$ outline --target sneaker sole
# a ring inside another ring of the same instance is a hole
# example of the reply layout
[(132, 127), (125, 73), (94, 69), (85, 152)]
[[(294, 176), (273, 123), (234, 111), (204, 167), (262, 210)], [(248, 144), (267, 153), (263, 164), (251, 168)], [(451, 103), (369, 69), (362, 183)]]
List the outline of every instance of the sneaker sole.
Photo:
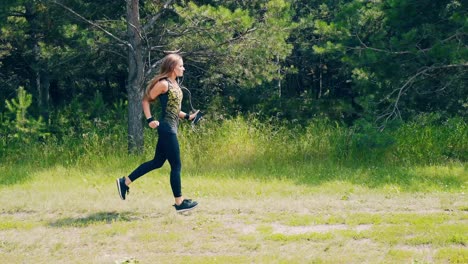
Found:
[(125, 200), (125, 197), (123, 196), (121, 191), (122, 189), (120, 185), (120, 179), (118, 179), (116, 180), (117, 186), (117, 187), (119, 195), (122, 200)]
[(198, 204), (190, 208), (178, 210), (176, 210), (177, 213), (181, 213), (193, 210), (194, 209), (198, 206)]

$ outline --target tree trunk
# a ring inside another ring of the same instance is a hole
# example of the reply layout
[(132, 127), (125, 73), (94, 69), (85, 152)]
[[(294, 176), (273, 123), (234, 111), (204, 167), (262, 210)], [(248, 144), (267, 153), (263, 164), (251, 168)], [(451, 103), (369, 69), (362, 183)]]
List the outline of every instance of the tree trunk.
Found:
[(29, 30), (30, 38), (30, 45), (32, 52), (32, 58), (30, 66), (33, 72), (34, 79), (32, 83), (34, 87), (34, 99), (35, 99), (38, 112), (46, 121), (48, 121), (49, 111), (48, 107), (49, 101), (49, 80), (47, 71), (47, 67), (45, 67), (44, 63), (41, 63), (39, 42), (39, 38), (38, 34), (39, 30), (37, 18), (37, 12), (35, 4), (32, 2), (27, 1), (25, 4), (25, 18), (30, 26), (30, 32)]
[(49, 123), (49, 116), (50, 96), (50, 81), (49, 74), (46, 72), (42, 72), (44, 73), (40, 73), (40, 87), (42, 96), (40, 100), (41, 100), (41, 115), (47, 123), (48, 125)]
[(130, 45), (128, 52), (128, 80), (126, 90), (127, 88), (128, 100), (128, 149), (129, 153), (134, 153), (139, 154), (143, 152), (144, 141), (143, 136), (142, 111), (141, 102), (143, 94), (144, 66), (142, 54), (140, 17), (139, 16), (139, 4), (138, 0), (126, 0), (127, 5), (127, 32)]

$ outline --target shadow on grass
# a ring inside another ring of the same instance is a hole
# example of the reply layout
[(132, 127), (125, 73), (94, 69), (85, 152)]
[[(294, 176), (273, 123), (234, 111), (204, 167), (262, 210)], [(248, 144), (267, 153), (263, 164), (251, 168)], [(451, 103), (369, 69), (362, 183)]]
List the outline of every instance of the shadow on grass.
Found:
[(68, 218), (60, 219), (54, 222), (49, 223), (49, 226), (54, 227), (60, 228), (65, 227), (86, 227), (91, 225), (100, 224), (108, 224), (116, 222), (129, 222), (135, 219), (134, 214), (130, 212), (99, 212), (97, 213), (91, 214), (85, 217), (72, 218)]

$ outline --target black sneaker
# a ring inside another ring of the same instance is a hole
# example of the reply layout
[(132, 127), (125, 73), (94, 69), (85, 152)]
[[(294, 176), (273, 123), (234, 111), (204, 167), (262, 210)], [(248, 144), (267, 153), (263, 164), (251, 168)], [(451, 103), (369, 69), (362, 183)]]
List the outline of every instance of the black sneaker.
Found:
[(116, 180), (117, 186), (118, 191), (120, 196), (122, 200), (125, 200), (126, 196), (129, 192), (129, 188), (125, 183), (125, 177), (123, 177)]
[(198, 204), (196, 201), (192, 201), (191, 199), (184, 199), (182, 203), (179, 205), (174, 204), (173, 206), (174, 206), (177, 212), (183, 212), (191, 210), (195, 208)]

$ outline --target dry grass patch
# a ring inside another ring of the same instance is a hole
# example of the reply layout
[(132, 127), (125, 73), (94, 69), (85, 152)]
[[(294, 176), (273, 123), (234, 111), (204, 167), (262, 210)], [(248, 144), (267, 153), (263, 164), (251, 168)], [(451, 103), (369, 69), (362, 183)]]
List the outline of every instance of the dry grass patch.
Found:
[(39, 172), (40, 176), (29, 182), (0, 188), (2, 207), (0, 214), (0, 259), (6, 263), (155, 263), (305, 263), (389, 263), (395, 262), (461, 263), (466, 260), (468, 212), (464, 210), (468, 205), (463, 193), (400, 193), (390, 188), (370, 189), (340, 181), (317, 185), (301, 185), (286, 179), (272, 179), (268, 181), (245, 176), (220, 178), (195, 176), (183, 178), (186, 193), (200, 202), (199, 208), (188, 214), (174, 213), (168, 180), (155, 173), (133, 184), (129, 199), (122, 202), (117, 195), (113, 178), (99, 171), (92, 174), (61, 168)]

